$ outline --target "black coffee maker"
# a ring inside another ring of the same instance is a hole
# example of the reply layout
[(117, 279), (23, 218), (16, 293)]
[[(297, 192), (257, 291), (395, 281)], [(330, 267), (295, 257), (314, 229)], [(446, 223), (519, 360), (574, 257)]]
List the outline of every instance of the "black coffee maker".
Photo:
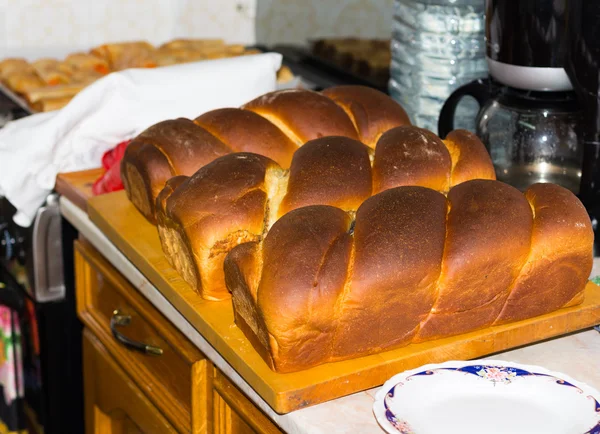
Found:
[[(600, 93), (599, 77), (600, 55), (600, 0), (486, 0), (486, 52), (490, 75), (489, 79), (476, 81), (456, 90), (444, 105), (439, 118), (439, 136), (443, 137), (454, 128), (453, 119), (457, 105), (464, 96), (471, 96), (477, 100), (481, 107), (476, 120), (476, 132), (488, 149), (495, 167), (497, 179), (523, 189), (536, 182), (553, 182), (569, 189), (578, 195), (590, 213), (596, 234), (596, 247), (600, 244), (596, 221), (600, 214)], [(600, 254), (600, 248), (595, 247), (595, 255)]]
[(459, 102), (466, 96), (474, 97), (481, 106), (476, 120), (476, 133), (487, 147), (495, 167), (497, 179), (523, 190), (535, 182), (552, 182), (563, 186), (578, 194), (583, 154), (579, 134), (582, 111), (564, 66), (569, 43), (568, 22), (568, 0), (486, 0), (486, 53), (490, 79), (474, 81), (456, 90), (443, 105), (439, 120), (439, 135), (443, 137), (454, 128), (454, 113)]
[(566, 55), (565, 68), (578, 98), (579, 102), (583, 108), (583, 116), (580, 129), (581, 145), (583, 149), (583, 159), (579, 197), (588, 210), (591, 218), (595, 234), (594, 249), (594, 256), (600, 256), (600, 235), (598, 225), (598, 221), (600, 217), (600, 0), (567, 0), (568, 28), (568, 49)]

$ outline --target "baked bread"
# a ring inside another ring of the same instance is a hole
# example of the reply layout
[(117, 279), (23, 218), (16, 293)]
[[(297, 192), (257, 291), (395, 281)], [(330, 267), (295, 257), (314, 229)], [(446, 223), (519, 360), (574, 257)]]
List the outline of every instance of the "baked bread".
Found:
[(106, 44), (93, 48), (89, 53), (104, 60), (108, 63), (110, 69), (114, 71), (118, 71), (130, 68), (145, 68), (156, 67), (157, 63), (153, 56), (156, 49), (149, 43), (144, 41), (137, 42), (113, 43)]
[(64, 63), (70, 67), (74, 72), (91, 73), (99, 74), (100, 76), (108, 74), (110, 70), (107, 60), (91, 54), (83, 53), (74, 53), (66, 56)]
[[(205, 166), (176, 188), (168, 184), (158, 197), (156, 203), (156, 213), (162, 247), (169, 261), (180, 274), (204, 299), (218, 300), (229, 298), (230, 294), (226, 287), (222, 266), (226, 254), (235, 246), (246, 241), (262, 239), (274, 222), (287, 213), (299, 208), (314, 205), (328, 205), (337, 207), (352, 216), (366, 199), (372, 195), (374, 184), (380, 190), (409, 185), (422, 185), (435, 187), (445, 194), (451, 185), (453, 164), (443, 142), (432, 133), (413, 126), (402, 126), (391, 130), (380, 138), (380, 142), (385, 142), (384, 152), (379, 152), (379, 144), (374, 150), (358, 141), (347, 137), (332, 136), (311, 140), (298, 149), (293, 155), (289, 171), (272, 160), (258, 159), (258, 155), (233, 153), (222, 157)], [(477, 177), (494, 179), (494, 172), (489, 156), (480, 160), (478, 154), (462, 153), (459, 161), (466, 160), (465, 167), (480, 167)], [(425, 135), (442, 148), (433, 153), (421, 140)], [(232, 212), (233, 202), (243, 200), (244, 206), (238, 205)], [(413, 152), (411, 148), (425, 148), (426, 152)], [(444, 164), (439, 163), (439, 154), (444, 155)], [(251, 206), (247, 201), (250, 196), (254, 199)], [(470, 133), (465, 133), (465, 137), (472, 138)], [(218, 130), (214, 135), (220, 137)]]
[[(408, 122), (401, 107), (389, 97), (378, 91), (359, 86), (345, 86), (331, 90), (331, 98), (320, 93), (304, 90), (288, 90), (269, 93), (250, 102), (240, 109), (229, 108), (216, 110), (206, 113), (194, 120), (195, 128), (189, 123), (180, 133), (173, 124), (169, 138), (163, 138), (160, 147), (161, 156), (138, 158), (138, 145), (129, 147), (124, 156), (122, 176), (128, 196), (134, 204), (150, 222), (156, 223), (155, 208), (156, 197), (169, 177), (179, 175), (191, 175), (197, 170), (220, 155), (232, 152), (253, 152), (268, 157), (287, 170), (296, 149), (308, 141), (326, 136), (342, 136), (357, 140), (363, 136), (368, 140), (379, 135), (383, 129), (404, 125)], [(171, 152), (169, 139), (177, 149), (179, 141), (183, 140), (196, 150), (186, 154)], [(214, 148), (216, 139), (222, 152), (208, 153), (203, 150), (202, 137), (206, 137), (210, 148)], [(153, 127), (142, 133), (144, 141), (149, 141), (160, 130)], [(186, 166), (193, 170), (184, 173), (179, 171), (176, 166), (180, 158), (186, 159)], [(137, 181), (128, 181), (130, 175), (136, 177)], [(179, 133), (189, 138), (178, 138)], [(154, 169), (148, 170), (147, 165), (152, 165)], [(359, 131), (355, 128), (355, 124), (359, 126)], [(199, 135), (194, 139), (190, 138), (194, 135)], [(141, 177), (135, 174), (146, 174)], [(488, 160), (487, 153), (482, 150)]]
[(32, 106), (36, 111), (41, 112), (46, 112), (51, 111), (58, 110), (66, 106), (72, 99), (72, 97), (68, 96), (66, 97), (50, 98), (42, 99), (32, 104)]
[(431, 189), (415, 186), (392, 188), (369, 198), (359, 207), (355, 219), (342, 209), (322, 205), (299, 208), (285, 215), (274, 224), (264, 239), (239, 245), (227, 255), (224, 265), (226, 284), (232, 292), (235, 321), (271, 368), (279, 372), (293, 372), (325, 363), (372, 354), (417, 342), (466, 332), (500, 323), (528, 318), (581, 302), (592, 264), (593, 231), (585, 209), (574, 195), (564, 188), (550, 184), (534, 184), (523, 194), (509, 185), (490, 180), (472, 180), (453, 187), (447, 197)]
[(5, 80), (11, 75), (17, 73), (35, 73), (33, 68), (25, 59), (21, 58), (8, 58), (0, 61), (0, 79)]
[(167, 259), (183, 278), (199, 291), (206, 300), (220, 300), (228, 297), (223, 276), (223, 262), (226, 254), (236, 245), (250, 241), (256, 241), (262, 237), (265, 230), (265, 212), (269, 204), (269, 193), (267, 185), (273, 177), (281, 176), (282, 168), (267, 157), (248, 153), (233, 153), (217, 159), (186, 179), (179, 177), (169, 182), (157, 198), (159, 234)]
[(31, 64), (37, 74), (47, 85), (52, 86), (64, 84), (68, 84), (71, 80), (72, 70), (69, 65), (55, 59), (46, 58), (36, 60)]
[(72, 98), (90, 83), (78, 82), (76, 83), (72, 83), (61, 85), (39, 87), (27, 90), (22, 92), (26, 100), (31, 104), (33, 104), (46, 99), (67, 98)]
[(0, 62), (0, 80), (16, 93), (22, 93), (28, 90), (38, 88), (45, 85), (44, 81), (39, 77), (31, 64), (24, 59), (18, 58), (9, 58)]
[(169, 178), (179, 175), (191, 175), (199, 168), (220, 156), (232, 152), (229, 148), (218, 139), (190, 120), (181, 118), (173, 120), (164, 121), (150, 127), (134, 139), (127, 148), (121, 163), (121, 175), (124, 186), (130, 200), (151, 223), (155, 221), (154, 207), (156, 198)]
[(370, 147), (374, 147), (381, 135), (392, 128), (398, 126), (411, 124), (408, 115), (400, 105), (383, 93), (371, 88), (362, 86), (338, 86), (323, 90), (323, 94), (331, 99), (343, 108), (354, 124), (361, 141)]
[(346, 115), (345, 111), (332, 100), (319, 93), (306, 90), (291, 89), (268, 93), (259, 97), (243, 106), (244, 109), (255, 112), (268, 120), (280, 129), (294, 142), (299, 146), (310, 140), (326, 136), (344, 136), (358, 140), (358, 134), (350, 118)]

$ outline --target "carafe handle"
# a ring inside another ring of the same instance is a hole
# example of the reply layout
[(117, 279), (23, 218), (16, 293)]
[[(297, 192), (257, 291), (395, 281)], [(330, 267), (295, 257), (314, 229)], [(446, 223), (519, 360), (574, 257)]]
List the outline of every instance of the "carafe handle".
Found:
[(448, 133), (454, 130), (454, 121), (456, 109), (463, 97), (468, 96), (474, 97), (481, 108), (486, 101), (492, 97), (489, 79), (479, 79), (462, 86), (455, 90), (445, 102), (441, 110), (438, 122), (438, 134), (440, 138), (444, 139)]

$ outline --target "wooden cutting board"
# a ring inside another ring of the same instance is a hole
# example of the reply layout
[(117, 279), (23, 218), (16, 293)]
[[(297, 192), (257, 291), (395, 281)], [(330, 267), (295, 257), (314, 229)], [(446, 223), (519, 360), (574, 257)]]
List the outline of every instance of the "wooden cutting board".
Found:
[(64, 173), (59, 173), (56, 180), (55, 189), (58, 193), (66, 197), (72, 202), (80, 208), (85, 211), (87, 207), (87, 201), (93, 196), (92, 189), (93, 183), (101, 176), (105, 173), (105, 169), (101, 168), (97, 168), (88, 170)]
[(214, 347), (276, 412), (285, 413), (380, 385), (396, 373), (428, 363), (436, 363), (454, 359), (472, 359), (600, 324), (600, 288), (590, 282), (586, 289), (586, 300), (582, 305), (516, 323), (488, 328), (462, 335), (413, 345), (379, 354), (346, 361), (326, 364), (297, 373), (279, 374), (271, 371), (234, 323), (231, 301), (216, 302), (204, 301), (185, 283), (168, 263), (162, 252), (156, 228), (147, 222), (126, 198), (124, 191), (93, 197), (88, 203), (88, 212), (91, 219), (100, 229), (129, 259), (171, 303)]

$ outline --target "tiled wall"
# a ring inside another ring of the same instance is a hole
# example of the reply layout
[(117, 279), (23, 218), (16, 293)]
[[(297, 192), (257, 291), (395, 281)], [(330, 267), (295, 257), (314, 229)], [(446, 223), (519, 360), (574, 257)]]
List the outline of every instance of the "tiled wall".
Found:
[(254, 44), (256, 0), (0, 0), (0, 58), (15, 53), (36, 53), (41, 50), (49, 55), (74, 48), (88, 48), (104, 42), (145, 39), (157, 44), (176, 37), (220, 37), (232, 42)]
[(371, 38), (389, 38), (391, 34), (393, 0), (257, 0), (256, 38), (259, 43), (272, 44), (277, 42), (301, 44), (312, 38), (328, 36), (353, 36)]
[(391, 16), (393, 0), (0, 0), (0, 58), (16, 54), (34, 57), (41, 55), (56, 56), (81, 48), (86, 49), (105, 42), (146, 39), (154, 43), (161, 43), (175, 37), (220, 37), (232, 42), (251, 44), (255, 42), (270, 44), (279, 42), (290, 43), (303, 43), (312, 37), (332, 36), (389, 37), (391, 30)]

